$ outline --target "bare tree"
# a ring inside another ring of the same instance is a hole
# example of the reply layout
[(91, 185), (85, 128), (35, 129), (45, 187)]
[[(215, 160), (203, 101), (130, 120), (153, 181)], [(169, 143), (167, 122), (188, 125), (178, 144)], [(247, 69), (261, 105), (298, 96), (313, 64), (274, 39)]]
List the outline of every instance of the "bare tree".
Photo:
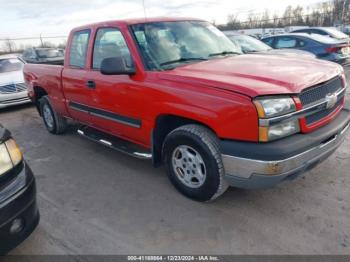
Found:
[(59, 44), (58, 45), (57, 47), (60, 48), (65, 49), (66, 48), (67, 40), (66, 39), (64, 40)]
[(228, 25), (233, 29), (240, 29), (241, 25), (240, 27), (241, 24), (238, 18), (238, 17), (237, 13), (236, 15), (230, 15), (228, 21)]
[(314, 6), (305, 9), (301, 6), (287, 6), (282, 16), (280, 18), (276, 13), (271, 17), (267, 9), (263, 14), (257, 14), (250, 12), (247, 17), (246, 21), (243, 22), (238, 19), (236, 15), (229, 15), (227, 25), (218, 26), (222, 29), (244, 29), (260, 27), (283, 27), (292, 25), (325, 26), (333, 26), (337, 24), (350, 24), (350, 0), (327, 0)]
[(4, 42), (3, 47), (5, 51), (11, 53), (15, 51), (16, 50), (16, 46), (15, 42), (10, 39), (5, 39)]

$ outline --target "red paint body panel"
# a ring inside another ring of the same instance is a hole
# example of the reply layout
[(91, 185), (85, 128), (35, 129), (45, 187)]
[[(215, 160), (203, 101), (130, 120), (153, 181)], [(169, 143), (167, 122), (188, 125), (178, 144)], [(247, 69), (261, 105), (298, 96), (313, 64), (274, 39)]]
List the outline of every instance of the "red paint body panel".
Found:
[[(24, 70), (30, 95), (33, 95), (33, 87), (40, 87), (46, 90), (55, 109), (61, 114), (92, 126), (99, 129), (147, 147), (151, 147), (151, 135), (158, 117), (164, 115), (174, 115), (194, 120), (208, 126), (222, 139), (229, 139), (245, 141), (258, 141), (258, 118), (255, 106), (252, 102), (253, 97), (268, 95), (297, 94), (306, 88), (328, 80), (342, 73), (342, 68), (336, 64), (318, 60), (277, 56), (249, 55), (242, 55), (225, 58), (220, 58), (179, 67), (173, 70), (160, 72), (150, 71), (145, 71), (139, 52), (128, 29), (128, 25), (146, 22), (193, 20), (197, 19), (159, 18), (155, 19), (134, 19), (122, 21), (113, 21), (90, 25), (74, 29), (69, 37), (64, 66), (36, 65), (26, 64)], [(132, 55), (137, 73), (133, 76), (122, 75), (116, 76), (106, 76), (97, 71), (91, 69), (93, 44), (97, 29), (103, 27), (117, 27), (123, 34)], [(86, 67), (82, 69), (73, 69), (68, 66), (70, 46), (73, 33), (85, 29), (91, 30)], [(69, 109), (69, 102), (76, 102), (94, 108), (110, 112), (130, 118), (142, 120), (139, 128)], [(96, 89), (89, 89), (85, 86), (88, 79), (96, 82)]]

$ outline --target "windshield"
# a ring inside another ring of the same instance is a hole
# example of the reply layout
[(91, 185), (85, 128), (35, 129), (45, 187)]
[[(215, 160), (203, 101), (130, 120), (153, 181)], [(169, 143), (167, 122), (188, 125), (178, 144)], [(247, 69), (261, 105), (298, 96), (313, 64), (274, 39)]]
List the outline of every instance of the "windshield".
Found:
[(19, 60), (20, 59), (14, 58), (10, 58), (8, 59), (0, 59), (0, 73), (12, 72), (17, 71), (21, 71), (23, 68), (24, 63)]
[(230, 40), (237, 44), (242, 50), (243, 53), (260, 52), (271, 50), (272, 48), (259, 40), (256, 39), (252, 37), (245, 35), (232, 35), (228, 37), (230, 38)]
[(53, 49), (39, 49), (41, 50), (36, 50), (36, 52), (39, 58), (63, 58), (63, 52), (59, 50)]
[(139, 24), (131, 26), (134, 35), (144, 61), (149, 70), (166, 70), (174, 68), (185, 63), (193, 63), (213, 58), (236, 54), (241, 52), (222, 32), (212, 25), (206, 22), (198, 21), (180, 21), (176, 22), (163, 22)]
[(343, 33), (335, 28), (325, 28), (324, 30), (334, 37), (334, 38), (341, 39), (348, 38), (349, 36)]

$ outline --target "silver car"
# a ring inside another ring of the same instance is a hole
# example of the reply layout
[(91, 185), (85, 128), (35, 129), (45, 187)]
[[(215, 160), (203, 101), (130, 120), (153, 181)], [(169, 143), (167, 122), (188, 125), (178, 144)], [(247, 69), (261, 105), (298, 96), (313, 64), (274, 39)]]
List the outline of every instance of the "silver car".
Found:
[(26, 85), (24, 79), (23, 72), (23, 68), (24, 62), (19, 58), (15, 55), (4, 55), (0, 57), (0, 109), (4, 108), (9, 106), (22, 104), (30, 102), (28, 97)]

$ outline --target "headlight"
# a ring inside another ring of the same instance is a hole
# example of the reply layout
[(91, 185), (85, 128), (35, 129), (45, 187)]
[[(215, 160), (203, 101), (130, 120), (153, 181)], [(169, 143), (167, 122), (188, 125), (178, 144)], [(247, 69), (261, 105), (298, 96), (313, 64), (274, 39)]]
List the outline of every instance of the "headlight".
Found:
[(2, 144), (0, 144), (0, 175), (4, 174), (17, 165), (23, 160), (23, 157), (20, 149), (15, 140), (11, 139)]
[[(259, 119), (263, 119), (268, 120), (272, 118), (282, 116), (292, 112), (296, 112), (296, 106), (293, 99), (290, 97), (265, 97), (253, 100), (258, 112)], [(293, 120), (277, 123), (272, 125), (268, 124), (261, 124), (259, 127), (259, 141), (264, 142), (272, 141), (278, 139), (300, 132), (299, 119), (293, 119)]]
[(260, 118), (268, 118), (283, 115), (292, 112), (296, 111), (296, 107), (294, 102), (292, 98), (290, 97), (279, 97), (281, 98), (275, 97), (277, 98), (260, 98), (255, 100), (254, 103), (255, 104)]
[(5, 145), (6, 144), (1, 144), (0, 147), (0, 175), (4, 174), (5, 173), (11, 169), (13, 168), (13, 166), (12, 161)]
[(14, 139), (11, 139), (7, 141), (6, 140), (5, 144), (10, 155), (10, 157), (14, 166), (18, 165), (23, 159), (23, 156), (21, 151), (18, 145)]
[(264, 142), (266, 142), (274, 140), (294, 134), (300, 132), (300, 130), (299, 121), (296, 119), (291, 121), (282, 123), (267, 127), (259, 127), (259, 141)]

